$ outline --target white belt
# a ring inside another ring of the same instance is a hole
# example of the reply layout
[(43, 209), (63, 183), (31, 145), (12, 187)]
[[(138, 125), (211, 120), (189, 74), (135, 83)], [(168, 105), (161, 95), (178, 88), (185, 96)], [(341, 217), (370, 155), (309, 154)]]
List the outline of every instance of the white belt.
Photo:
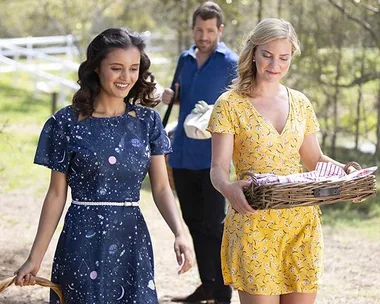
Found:
[(133, 207), (139, 206), (139, 203), (137, 202), (91, 202), (77, 201), (73, 200), (72, 203), (76, 205), (89, 206), (117, 206), (128, 207), (135, 206)]

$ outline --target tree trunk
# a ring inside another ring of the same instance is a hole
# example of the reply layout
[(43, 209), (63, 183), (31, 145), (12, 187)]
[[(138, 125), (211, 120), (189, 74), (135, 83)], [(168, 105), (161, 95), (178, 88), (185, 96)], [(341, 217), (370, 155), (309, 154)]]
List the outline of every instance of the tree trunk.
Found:
[(375, 158), (375, 162), (378, 167), (380, 164), (380, 80), (379, 82), (378, 92), (377, 99), (377, 117), (376, 136), (376, 143)]
[(304, 1), (302, 0), (300, 0), (298, 16), (298, 25), (297, 23), (298, 39), (301, 41), (303, 41), (304, 33), (304, 28), (303, 24), (304, 16)]
[(340, 92), (339, 81), (341, 77), (342, 52), (342, 38), (340, 37), (338, 41), (338, 54), (336, 69), (336, 75), (334, 83), (334, 87), (335, 91), (333, 97), (333, 126), (331, 142), (331, 154), (332, 158), (336, 158), (336, 142), (338, 130), (338, 104), (339, 96)]
[(281, 18), (282, 14), (282, 0), (278, 0), (277, 10), (277, 14), (278, 18)]
[(258, 8), (257, 15), (258, 21), (259, 23), (262, 19), (263, 4), (262, 2), (264, 1), (260, 0), (258, 2)]
[[(329, 110), (330, 106), (330, 102), (331, 97), (326, 88), (322, 88), (325, 98), (325, 103), (323, 108), (323, 112), (324, 127), (321, 131), (322, 136), (321, 141), (321, 145), (322, 151), (325, 151), (327, 146), (327, 141), (329, 136), (330, 130)], [(322, 64), (319, 60), (319, 64)]]
[[(360, 112), (362, 100), (363, 90), (363, 85), (359, 83), (358, 90), (358, 98), (356, 106), (355, 130), (355, 150), (357, 151), (359, 150), (359, 146), (360, 126), (361, 114)], [(365, 63), (366, 49), (364, 44), (363, 46), (361, 60), (361, 65), (360, 76), (363, 77), (365, 69)]]
[(192, 10), (193, 8), (193, 1), (189, 0), (183, 0), (178, 2), (179, 8), (179, 17), (176, 22), (177, 24), (177, 37), (178, 39), (177, 44), (178, 50), (178, 54), (182, 53), (183, 50), (189, 48), (192, 43), (191, 38), (191, 34), (189, 28), (189, 16), (192, 16), (193, 12)]
[(177, 53), (180, 54), (183, 50), (182, 46), (183, 36), (182, 28), (179, 25), (177, 28), (177, 49), (178, 47)]

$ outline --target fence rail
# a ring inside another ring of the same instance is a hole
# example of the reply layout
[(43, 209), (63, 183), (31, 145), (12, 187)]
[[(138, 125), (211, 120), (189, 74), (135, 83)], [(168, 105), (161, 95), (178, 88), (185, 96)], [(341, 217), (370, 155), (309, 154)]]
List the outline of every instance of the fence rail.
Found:
[[(79, 64), (72, 61), (73, 56), (79, 54), (74, 42), (80, 39), (71, 35), (66, 36), (29, 37), (21, 38), (0, 39), (0, 61), (3, 65), (0, 68), (0, 73), (14, 72), (14, 85), (18, 86), (19, 71), (25, 72), (33, 76), (34, 86), (35, 90), (41, 90), (52, 95), (53, 110), (55, 109), (57, 101), (57, 95), (59, 95), (59, 103), (64, 104), (65, 90), (76, 91), (79, 89), (79, 85), (74, 81), (66, 79), (67, 73), (74, 72), (78, 72)], [(67, 60), (51, 56), (51, 54), (64, 54)], [(61, 72), (59, 76), (47, 72), (47, 70), (56, 70)]]
[(73, 45), (74, 41), (79, 41), (80, 39), (79, 37), (75, 37), (71, 35), (67, 35), (65, 36), (51, 36), (35, 37), (13, 38), (5, 38), (0, 40), (4, 43), (5, 43), (13, 45), (36, 45), (57, 44), (62, 44)]
[[(13, 72), (14, 78), (13, 82), (16, 87), (19, 82), (19, 71), (25, 72), (33, 76), (34, 86), (35, 90), (41, 90), (46, 92), (59, 94), (59, 103), (64, 104), (65, 90), (78, 90), (79, 86), (76, 82), (66, 79), (66, 75), (71, 72), (77, 72), (79, 67), (78, 63), (72, 61), (73, 57), (77, 58), (78, 53), (75, 42), (80, 40), (80, 37), (69, 35), (65, 36), (57, 36), (35, 37), (0, 39), (0, 73), (6, 73)], [(147, 31), (141, 34), (145, 37), (147, 42), (148, 50), (154, 53), (161, 51), (163, 43), (155, 43), (152, 41), (170, 41), (174, 38), (167, 35), (163, 36), (158, 34), (151, 33)], [(165, 64), (169, 62), (169, 58), (163, 57), (151, 56), (151, 60), (152, 64)], [(67, 60), (61, 59), (51, 55), (64, 54)], [(59, 76), (46, 72), (52, 70), (59, 71)]]
[(19, 58), (21, 54), (26, 56), (28, 62), (35, 58), (54, 63), (59, 63), (63, 68), (67, 68), (72, 70), (77, 71), (80, 65), (71, 61), (61, 59), (48, 55), (43, 51), (49, 50), (48, 54), (49, 53), (60, 53), (60, 51), (64, 51), (67, 47), (54, 47), (39, 49), (29, 49), (10, 44), (0, 39), (0, 54), (7, 57)]
[(18, 62), (14, 60), (8, 58), (2, 55), (0, 55), (0, 62), (13, 66), (20, 70), (27, 72), (34, 75), (56, 83), (58, 85), (62, 85), (66, 87), (74, 90), (78, 90), (79, 89), (79, 85), (78, 84), (74, 82), (58, 76), (39, 70)]

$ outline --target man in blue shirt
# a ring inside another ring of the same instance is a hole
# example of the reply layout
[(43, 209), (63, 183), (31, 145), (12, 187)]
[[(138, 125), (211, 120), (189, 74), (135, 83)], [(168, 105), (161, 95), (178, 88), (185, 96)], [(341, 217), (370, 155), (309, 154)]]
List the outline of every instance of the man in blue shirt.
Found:
[(183, 125), (186, 117), (194, 107), (198, 101), (202, 100), (209, 104), (214, 104), (218, 97), (225, 91), (232, 80), (237, 74), (236, 69), (238, 56), (219, 41), (223, 30), (223, 15), (220, 7), (213, 2), (209, 1), (197, 8), (193, 15), (192, 31), (195, 44), (180, 55), (171, 88), (166, 88), (161, 98), (164, 103), (169, 104), (174, 95), (174, 91), (178, 89), (179, 109), (178, 124), (174, 135), (173, 152), (169, 156), (169, 163), (173, 170), (174, 183), (184, 219), (192, 236), (194, 245), (200, 277), (202, 284), (189, 296), (171, 300), (192, 303), (214, 300), (218, 303), (230, 303), (232, 292), (230, 286), (225, 286), (222, 279), (220, 252), (226, 203), (224, 197), (212, 186), (210, 178), (211, 156), (211, 139), (192, 139), (186, 136)]

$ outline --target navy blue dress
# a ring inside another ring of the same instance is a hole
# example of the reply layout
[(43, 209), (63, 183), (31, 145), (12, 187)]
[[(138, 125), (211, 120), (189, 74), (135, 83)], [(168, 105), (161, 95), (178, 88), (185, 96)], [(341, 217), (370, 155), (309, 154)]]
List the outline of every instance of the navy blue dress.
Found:
[[(140, 198), (140, 187), (150, 165), (151, 155), (159, 155), (171, 152), (170, 143), (162, 125), (159, 115), (154, 110), (129, 104), (126, 113), (120, 116), (109, 118), (98, 118), (92, 117), (78, 121), (71, 105), (59, 111), (46, 122), (40, 137), (34, 162), (67, 174), (67, 178), (73, 201), (86, 202), (138, 202)], [(153, 303), (158, 303), (154, 279), (154, 266), (152, 246), (149, 233), (139, 207), (107, 206), (91, 206), (71, 204), (66, 215), (64, 226), (59, 239), (52, 268), (52, 281), (61, 285), (64, 294), (65, 304), (80, 304)], [(50, 303), (59, 304), (59, 298), (51, 291)]]

